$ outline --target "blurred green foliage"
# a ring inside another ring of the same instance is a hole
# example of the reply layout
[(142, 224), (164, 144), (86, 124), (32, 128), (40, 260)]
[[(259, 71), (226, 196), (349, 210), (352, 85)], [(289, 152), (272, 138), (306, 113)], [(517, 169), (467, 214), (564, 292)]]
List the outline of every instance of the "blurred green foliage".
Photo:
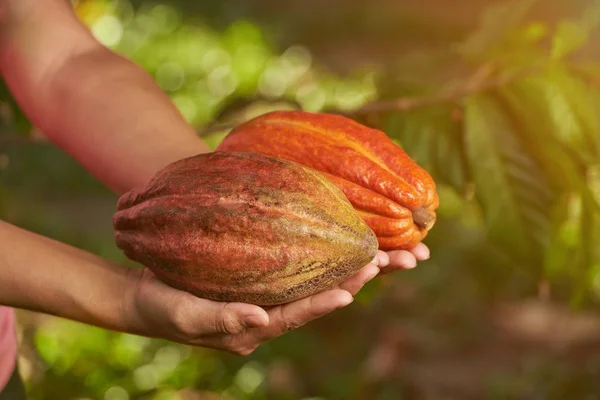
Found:
[[(597, 398), (600, 358), (584, 347), (561, 353), (554, 344), (525, 346), (522, 341), (499, 334), (496, 306), (539, 296), (597, 312), (600, 289), (600, 104), (600, 61), (589, 51), (599, 37), (600, 3), (595, 0), (577, 16), (561, 18), (553, 24), (529, 16), (540, 1), (505, 1), (485, 10), (476, 28), (459, 42), (402, 53), (393, 63), (363, 63), (342, 73), (328, 67), (302, 44), (279, 49), (258, 22), (241, 16), (245, 2), (177, 2), (182, 8), (165, 3), (119, 0), (79, 0), (76, 11), (102, 42), (149, 70), (183, 115), (214, 148), (232, 125), (273, 108), (288, 108), (345, 113), (361, 122), (382, 129), (436, 178), (441, 201), (438, 222), (426, 241), (433, 257), (415, 270), (398, 273), (369, 283), (351, 306), (264, 345), (247, 359), (108, 331), (50, 317), (34, 318), (26, 312), (20, 315), (25, 352), (21, 361), (30, 393), (34, 399), (339, 399), (538, 398), (548, 399)], [(111, 221), (116, 197), (61, 151), (40, 140), (6, 90), (2, 87), (0, 150), (0, 211), (6, 220), (124, 264), (130, 263), (113, 244)], [(239, 6), (233, 24), (210, 24), (209, 19), (227, 14), (234, 4)], [(552, 325), (545, 333), (557, 341), (562, 330), (580, 325), (575, 320), (565, 325)], [(185, 11), (204, 7), (207, 16)]]
[(375, 90), (372, 74), (362, 74), (352, 79), (339, 77), (315, 67), (309, 50), (301, 46), (293, 46), (279, 53), (270, 45), (257, 25), (247, 20), (239, 20), (231, 24), (222, 33), (201, 22), (188, 22), (181, 12), (165, 4), (145, 4), (134, 10), (128, 1), (103, 2), (83, 2), (79, 9), (81, 17), (90, 23), (93, 32), (102, 42), (127, 56), (153, 74), (160, 87), (169, 94), (187, 120), (195, 126), (202, 126), (213, 121), (218, 112), (233, 99), (258, 95), (267, 99), (284, 99), (296, 103), (304, 109), (318, 111), (326, 107), (341, 109), (352, 109), (374, 98)]

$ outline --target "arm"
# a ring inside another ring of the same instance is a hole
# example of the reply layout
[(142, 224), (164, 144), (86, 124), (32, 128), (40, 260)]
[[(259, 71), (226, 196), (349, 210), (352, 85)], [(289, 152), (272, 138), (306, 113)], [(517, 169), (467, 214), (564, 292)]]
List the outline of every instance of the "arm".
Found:
[[(169, 99), (143, 70), (100, 45), (76, 18), (65, 0), (0, 0), (0, 60), (0, 69), (15, 98), (33, 123), (45, 133), (50, 140), (65, 150), (103, 182), (119, 193), (146, 182), (158, 169), (174, 160), (209, 150), (173, 106)], [(16, 307), (50, 314), (110, 329), (247, 354), (260, 344), (351, 302), (352, 294), (380, 270), (372, 263), (343, 287), (267, 311), (249, 304), (212, 302), (171, 288), (157, 280), (147, 269), (127, 269), (75, 248), (0, 222), (0, 303)]]
[[(34, 124), (52, 141), (69, 153), (100, 180), (119, 193), (146, 182), (159, 168), (181, 158), (209, 150), (183, 119), (168, 98), (142, 69), (100, 45), (77, 19), (65, 0), (0, 0), (2, 19), (0, 23), (0, 69), (15, 98)], [(51, 314), (112, 329), (150, 336), (157, 336), (184, 343), (220, 348), (242, 354), (250, 353), (261, 342), (275, 337), (351, 302), (352, 295), (379, 272), (378, 265), (370, 264), (338, 288), (268, 311), (249, 304), (212, 302), (166, 286), (145, 269), (129, 270), (82, 251), (0, 222), (0, 303)], [(378, 259), (381, 267), (390, 262), (383, 252)]]
[(355, 292), (379, 271), (377, 265), (370, 264), (354, 279), (344, 284), (343, 289), (332, 290), (283, 306), (271, 308), (268, 312), (259, 307), (241, 303), (221, 303), (199, 298), (187, 293), (173, 289), (162, 283), (146, 270), (124, 268), (89, 253), (21, 229), (0, 221), (0, 304), (41, 312), (114, 330), (152, 337), (160, 337), (181, 343), (221, 349), (244, 355), (249, 354), (262, 342), (278, 336), (309, 321), (350, 303)]
[(122, 294), (133, 281), (128, 269), (119, 267), (91, 254), (0, 221), (0, 304), (36, 311), (89, 323), (111, 329), (125, 331), (138, 329), (129, 326), (123, 316), (121, 303)]
[(146, 182), (158, 169), (171, 162), (194, 154), (210, 151), (206, 145), (186, 122), (167, 96), (144, 70), (101, 45), (78, 19), (66, 0), (0, 0), (6, 4), (8, 13), (2, 25), (2, 41), (0, 49), (0, 69), (15, 98), (34, 124), (54, 143), (66, 151), (101, 181), (119, 193)]
[[(0, 68), (8, 85), (22, 108), (30, 118), (51, 140), (70, 154), (101, 181), (119, 193), (144, 183), (159, 169), (173, 161), (209, 150), (150, 76), (138, 66), (102, 46), (76, 17), (66, 0), (0, 0), (8, 5), (8, 16), (1, 25), (2, 35), (0, 46)], [(387, 260), (385, 272), (414, 267), (418, 261), (429, 258), (429, 249), (422, 243), (411, 251), (392, 251), (382, 257)]]

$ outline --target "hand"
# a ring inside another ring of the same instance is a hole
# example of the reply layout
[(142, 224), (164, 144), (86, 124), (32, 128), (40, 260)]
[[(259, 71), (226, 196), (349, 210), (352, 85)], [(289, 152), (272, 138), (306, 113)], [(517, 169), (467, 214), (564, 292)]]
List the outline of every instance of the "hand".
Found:
[(414, 267), (417, 259), (426, 259), (430, 251), (423, 245), (412, 251), (379, 252), (372, 262), (335, 288), (285, 305), (273, 307), (267, 310), (251, 304), (217, 302), (196, 297), (186, 292), (174, 289), (158, 280), (148, 269), (132, 271), (139, 274), (139, 279), (135, 289), (124, 303), (124, 318), (134, 322), (135, 327), (130, 330), (143, 335), (163, 338), (180, 343), (223, 350), (240, 355), (249, 355), (263, 342), (270, 340), (351, 303), (355, 294), (369, 281), (380, 273), (380, 267), (385, 267), (386, 272)]
[(424, 243), (420, 243), (411, 250), (396, 250), (387, 252), (379, 252), (380, 262), (381, 274), (387, 274), (398, 270), (411, 269), (416, 267), (418, 261), (423, 261), (429, 259), (430, 255), (430, 250)]

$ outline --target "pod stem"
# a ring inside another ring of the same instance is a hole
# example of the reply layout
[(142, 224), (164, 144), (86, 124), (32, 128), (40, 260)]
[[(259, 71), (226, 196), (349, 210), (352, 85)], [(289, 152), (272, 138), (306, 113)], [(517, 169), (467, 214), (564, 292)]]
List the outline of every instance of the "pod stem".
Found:
[(421, 207), (412, 212), (412, 214), (414, 223), (420, 228), (429, 231), (433, 226), (436, 220), (436, 216), (434, 212), (424, 207)]

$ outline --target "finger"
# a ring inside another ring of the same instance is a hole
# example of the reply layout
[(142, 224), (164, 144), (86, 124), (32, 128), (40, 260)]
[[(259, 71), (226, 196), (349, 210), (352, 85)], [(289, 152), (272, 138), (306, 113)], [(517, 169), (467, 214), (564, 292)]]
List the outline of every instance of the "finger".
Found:
[(236, 302), (226, 303), (222, 303), (210, 301), (211, 306), (205, 311), (206, 317), (206, 321), (210, 322), (207, 326), (209, 332), (201, 332), (200, 335), (215, 333), (226, 334), (231, 335), (240, 333), (250, 328), (264, 326), (268, 325), (269, 321), (269, 316), (265, 310), (254, 305)]
[(396, 250), (388, 252), (389, 259), (390, 261), (388, 266), (381, 269), (382, 274), (386, 274), (398, 270), (405, 270), (415, 268), (417, 264), (417, 260), (415, 256), (410, 252), (405, 250)]
[(274, 307), (268, 311), (270, 322), (267, 327), (249, 329), (245, 334), (248, 340), (258, 343), (275, 338), (289, 331), (297, 328), (311, 321), (349, 304), (353, 301), (353, 297), (349, 292), (339, 289), (332, 289), (285, 305)]
[(376, 277), (380, 273), (380, 268), (376, 265), (371, 263), (366, 266), (362, 268), (359, 272), (349, 278), (345, 281), (339, 284), (339, 288), (345, 290), (354, 295), (369, 281)]
[(172, 310), (172, 318), (177, 328), (186, 336), (192, 338), (205, 335), (209, 335), (217, 333), (222, 334), (237, 334), (251, 328), (261, 326), (266, 326), (269, 322), (269, 317), (265, 310), (257, 306), (244, 303), (223, 303), (199, 298), (189, 295), (186, 301), (182, 301), (177, 304), (169, 305)]
[(430, 258), (430, 250), (427, 245), (423, 243), (419, 243), (412, 249), (410, 251), (415, 257), (417, 261), (422, 261), (426, 260)]
[(268, 311), (270, 322), (268, 326), (249, 329), (241, 333), (233, 335), (216, 334), (204, 336), (190, 342), (189, 344), (218, 349), (238, 355), (245, 356), (250, 354), (263, 342), (277, 337), (308, 322), (349, 304), (353, 301), (352, 296), (346, 291), (339, 289), (334, 289), (281, 306), (276, 306)]
[(143, 292), (138, 300), (138, 306), (147, 317), (154, 319), (156, 324), (165, 328), (170, 327), (169, 331), (183, 339), (189, 339), (204, 335), (208, 335), (217, 333), (232, 334), (241, 332), (249, 328), (268, 325), (269, 317), (266, 311), (260, 307), (250, 304), (236, 302), (226, 303), (203, 299), (186, 292), (175, 289), (165, 284), (151, 274), (146, 273)]
[(182, 301), (177, 304), (170, 305), (172, 312), (172, 319), (177, 329), (187, 338), (191, 339), (206, 335), (221, 334), (234, 335), (251, 328), (268, 325), (269, 321), (269, 317), (266, 311), (261, 308), (251, 304), (241, 303), (221, 303), (210, 300), (202, 299), (190, 295), (186, 301)]
[(385, 251), (379, 250), (377, 254), (377, 257), (379, 261), (378, 264), (380, 268), (383, 268), (389, 265), (390, 261), (389, 255)]

